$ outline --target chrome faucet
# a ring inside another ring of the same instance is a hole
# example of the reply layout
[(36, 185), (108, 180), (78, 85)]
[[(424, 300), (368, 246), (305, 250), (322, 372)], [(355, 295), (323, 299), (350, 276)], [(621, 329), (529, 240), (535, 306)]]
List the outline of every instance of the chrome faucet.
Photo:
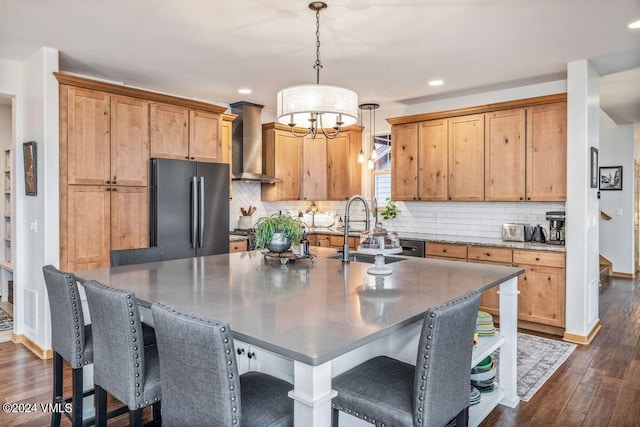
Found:
[[(370, 216), (369, 207), (367, 202), (363, 196), (359, 195), (354, 195), (348, 199), (345, 209), (344, 222), (344, 239), (343, 252), (342, 263), (349, 263), (349, 226), (350, 222), (365, 222), (365, 227), (366, 231), (370, 231)], [(350, 221), (350, 216), (349, 214), (351, 205), (354, 200), (361, 200), (365, 207), (366, 219), (364, 220), (356, 220)]]

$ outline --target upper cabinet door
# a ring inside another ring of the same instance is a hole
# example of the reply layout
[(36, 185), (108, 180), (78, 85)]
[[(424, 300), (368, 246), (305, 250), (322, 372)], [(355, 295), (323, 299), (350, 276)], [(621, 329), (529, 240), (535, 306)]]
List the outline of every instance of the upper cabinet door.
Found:
[(111, 126), (112, 130), (111, 151), (111, 184), (130, 186), (147, 186), (149, 169), (149, 102), (133, 98), (118, 96), (112, 96), (111, 103)]
[(350, 193), (352, 189), (349, 180), (349, 163), (350, 141), (348, 132), (340, 132), (336, 138), (327, 140), (327, 151), (328, 191), (328, 200), (348, 200), (352, 194)]
[(327, 200), (327, 140), (323, 137), (318, 136), (314, 139), (309, 137), (304, 138), (302, 143), (303, 145), (302, 151), (303, 155), (302, 162), (302, 198), (305, 200)]
[(463, 201), (482, 201), (484, 197), (484, 114), (455, 117), (449, 120), (449, 199)]
[(285, 200), (300, 200), (301, 194), (302, 164), (302, 142), (301, 138), (296, 137), (289, 131), (271, 128), (266, 130), (263, 125), (263, 173), (280, 179), (283, 181), (275, 184), (262, 184), (261, 188), (262, 200), (274, 201)]
[(67, 116), (68, 121), (67, 166), (67, 174), (68, 184), (85, 184), (100, 185), (110, 183), (110, 98), (108, 94), (96, 91), (69, 87), (68, 92)]
[(525, 108), (508, 110), (485, 114), (485, 201), (525, 201)]
[(391, 198), (396, 201), (405, 200), (417, 200), (418, 176), (418, 123), (410, 123), (392, 126), (392, 157), (391, 155), (392, 163), (391, 172), (392, 176), (391, 183), (392, 187), (391, 192)]
[(445, 119), (441, 120), (434, 120), (418, 123), (418, 200), (447, 200), (448, 196), (448, 120)]
[(192, 160), (208, 162), (216, 162), (220, 163), (225, 161), (228, 162), (228, 153), (223, 153), (221, 126), (221, 115), (216, 113), (211, 113), (202, 111), (190, 110), (190, 120), (189, 133), (190, 131), (189, 158)]
[(567, 161), (567, 109), (566, 102), (558, 103), (527, 108), (527, 201), (566, 201)]
[(188, 159), (189, 155), (189, 111), (187, 108), (166, 104), (152, 102), (150, 106), (150, 149), (152, 158)]

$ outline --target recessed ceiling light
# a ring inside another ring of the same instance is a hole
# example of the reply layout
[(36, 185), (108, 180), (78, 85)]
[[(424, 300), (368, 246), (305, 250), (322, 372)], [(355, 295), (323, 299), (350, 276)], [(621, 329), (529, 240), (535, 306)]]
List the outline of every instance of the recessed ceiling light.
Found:
[(240, 89), (237, 91), (241, 94), (251, 94), (252, 92), (252, 90), (250, 89)]
[(633, 29), (640, 29), (640, 20), (638, 20), (633, 22), (628, 25), (628, 28)]
[(429, 87), (430, 86), (439, 86), (443, 84), (444, 83), (443, 80), (432, 80), (428, 82)]

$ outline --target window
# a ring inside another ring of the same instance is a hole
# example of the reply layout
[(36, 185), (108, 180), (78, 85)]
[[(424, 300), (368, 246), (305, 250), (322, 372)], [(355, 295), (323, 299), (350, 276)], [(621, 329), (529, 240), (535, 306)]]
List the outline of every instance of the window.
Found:
[(384, 206), (386, 199), (391, 197), (391, 176), (390, 172), (391, 168), (391, 137), (390, 133), (385, 135), (376, 135), (374, 145), (377, 155), (378, 153), (377, 159), (374, 163), (372, 172), (373, 192), (374, 197), (377, 199), (379, 208), (380, 207)]

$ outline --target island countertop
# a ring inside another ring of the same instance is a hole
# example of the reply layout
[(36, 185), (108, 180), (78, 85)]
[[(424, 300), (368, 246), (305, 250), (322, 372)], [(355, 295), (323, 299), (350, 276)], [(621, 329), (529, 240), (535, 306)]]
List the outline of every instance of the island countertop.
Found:
[(342, 264), (341, 260), (329, 258), (337, 254), (334, 249), (312, 248), (315, 259), (301, 259), (282, 265), (278, 259), (266, 259), (260, 251), (243, 252), (77, 272), (79, 280), (96, 280), (111, 287), (133, 291), (142, 305), (163, 301), (208, 318), (228, 321), (236, 338), (312, 366), (321, 364), (421, 319), (428, 308), (458, 297), (472, 290), (485, 290), (522, 273), (522, 268), (407, 257), (404, 261), (388, 264), (393, 274), (386, 276), (371, 276), (366, 271), (372, 264), (357, 262)]

